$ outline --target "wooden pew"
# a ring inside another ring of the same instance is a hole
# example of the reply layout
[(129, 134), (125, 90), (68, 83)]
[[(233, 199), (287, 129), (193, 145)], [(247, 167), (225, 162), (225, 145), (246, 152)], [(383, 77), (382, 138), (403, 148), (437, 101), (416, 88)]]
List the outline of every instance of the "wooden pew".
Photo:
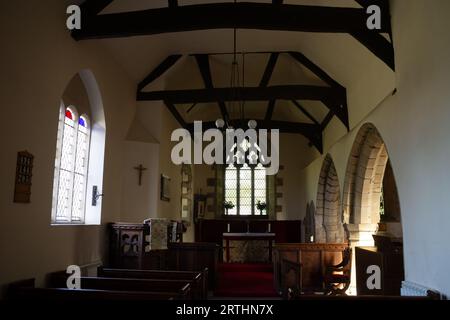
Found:
[(169, 270), (186, 271), (202, 271), (208, 267), (208, 273), (209, 289), (215, 289), (217, 265), (221, 258), (220, 245), (213, 243), (198, 242), (190, 243), (177, 243), (169, 242), (167, 250), (155, 250), (145, 251), (149, 243), (146, 239), (149, 235), (150, 231), (148, 224), (112, 223), (109, 226), (109, 234), (110, 238), (109, 245), (109, 263), (108, 267), (124, 269)]
[[(149, 292), (170, 292), (176, 298), (174, 299), (187, 300), (193, 299), (191, 288), (191, 284), (187, 281), (183, 280), (142, 279), (120, 278), (87, 277), (80, 277), (81, 289), (89, 289), (115, 291), (126, 291)], [(66, 283), (68, 275), (66, 273), (56, 272), (49, 275), (49, 287), (54, 288), (66, 288)]]
[[(217, 279), (217, 268), (221, 253), (217, 244), (209, 243), (169, 243), (168, 246), (169, 250), (166, 256), (166, 264), (164, 268), (166, 270), (191, 271), (203, 271), (206, 267), (208, 270), (208, 288), (214, 290)], [(154, 268), (143, 268), (146, 269), (156, 269)]]
[(101, 277), (118, 278), (152, 279), (160, 279), (185, 280), (191, 283), (194, 298), (206, 300), (208, 297), (208, 268), (204, 268), (203, 272), (189, 271), (177, 271), (155, 270), (122, 269), (117, 269), (101, 267), (98, 267), (97, 272), (97, 276)]
[(104, 290), (90, 289), (83, 289), (79, 290), (75, 289), (59, 288), (35, 288), (35, 279), (26, 279), (28, 280), (19, 281), (14, 283), (9, 286), (7, 297), (10, 301), (54, 301), (54, 300), (62, 302), (81, 301), (91, 302), (102, 301), (122, 301), (145, 302), (157, 300), (173, 300), (177, 298), (177, 295), (172, 292), (151, 292), (129, 291)]

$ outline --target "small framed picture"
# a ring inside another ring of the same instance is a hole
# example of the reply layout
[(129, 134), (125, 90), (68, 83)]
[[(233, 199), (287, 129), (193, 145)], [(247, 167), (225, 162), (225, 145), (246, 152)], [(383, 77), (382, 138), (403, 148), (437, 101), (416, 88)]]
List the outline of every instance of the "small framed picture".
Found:
[(161, 175), (161, 194), (160, 196), (162, 201), (170, 201), (170, 179), (169, 177), (162, 174)]

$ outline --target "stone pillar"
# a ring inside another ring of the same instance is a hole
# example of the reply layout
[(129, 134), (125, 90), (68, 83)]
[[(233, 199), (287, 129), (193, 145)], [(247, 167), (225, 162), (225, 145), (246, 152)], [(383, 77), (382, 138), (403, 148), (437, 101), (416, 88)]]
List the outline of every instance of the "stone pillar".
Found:
[(317, 243), (326, 243), (326, 231), (323, 225), (323, 215), (320, 215), (316, 214), (315, 219), (315, 237), (314, 242)]

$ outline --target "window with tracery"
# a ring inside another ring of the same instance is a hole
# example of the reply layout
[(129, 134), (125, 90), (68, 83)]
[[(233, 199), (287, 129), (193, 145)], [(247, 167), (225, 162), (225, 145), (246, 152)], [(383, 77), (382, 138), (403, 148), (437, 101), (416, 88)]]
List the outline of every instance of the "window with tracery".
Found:
[(79, 116), (75, 108), (73, 106), (61, 109), (58, 129), (57, 146), (57, 150), (55, 160), (55, 172), (53, 192), (53, 202), (52, 223), (83, 223), (85, 216), (87, 178), (89, 158), (90, 138), (90, 125), (88, 117), (84, 115)]

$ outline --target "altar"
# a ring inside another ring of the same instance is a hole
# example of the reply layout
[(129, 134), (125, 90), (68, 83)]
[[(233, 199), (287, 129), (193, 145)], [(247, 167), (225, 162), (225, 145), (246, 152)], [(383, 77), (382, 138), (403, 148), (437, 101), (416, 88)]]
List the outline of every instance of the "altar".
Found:
[(263, 232), (265, 233), (253, 233), (249, 232), (243, 233), (232, 233), (228, 232), (223, 234), (224, 262), (272, 262), (272, 250), (275, 239), (275, 233)]

